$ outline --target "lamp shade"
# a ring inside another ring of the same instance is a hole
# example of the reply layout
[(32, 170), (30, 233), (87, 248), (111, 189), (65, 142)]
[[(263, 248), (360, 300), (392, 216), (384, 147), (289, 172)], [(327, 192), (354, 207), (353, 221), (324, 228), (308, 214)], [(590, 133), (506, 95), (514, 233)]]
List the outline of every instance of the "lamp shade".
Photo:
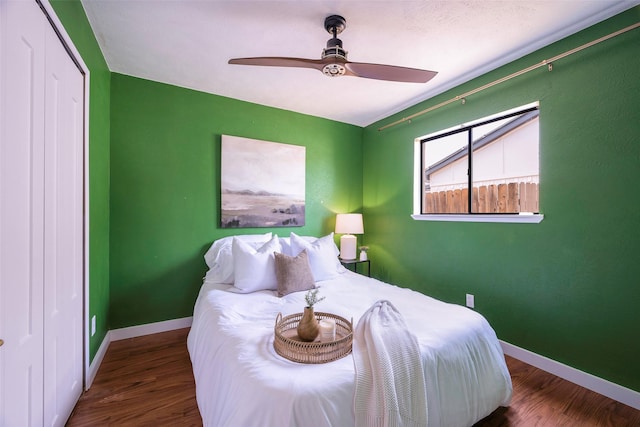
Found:
[(364, 232), (362, 214), (356, 213), (352, 213), (350, 214), (337, 214), (336, 220), (335, 233), (338, 234), (363, 234)]

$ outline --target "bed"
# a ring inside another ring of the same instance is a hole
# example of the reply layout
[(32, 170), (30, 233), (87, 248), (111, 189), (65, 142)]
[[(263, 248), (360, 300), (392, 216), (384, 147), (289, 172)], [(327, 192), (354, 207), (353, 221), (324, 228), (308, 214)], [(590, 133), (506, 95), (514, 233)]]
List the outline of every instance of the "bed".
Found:
[[(218, 239), (204, 256), (209, 268), (194, 307), (193, 322), (188, 338), (188, 348), (195, 376), (197, 402), (205, 426), (259, 427), (272, 426), (354, 426), (354, 362), (351, 355), (326, 364), (301, 364), (287, 360), (276, 353), (273, 346), (275, 320), (280, 312), (283, 316), (303, 311), (305, 291), (293, 289), (283, 295), (274, 270), (273, 252), (282, 253), (290, 257), (306, 255), (316, 285), (325, 299), (314, 308), (353, 320), (354, 329), (360, 318), (377, 300), (390, 300), (404, 318), (407, 327), (417, 338), (423, 365), (426, 388), (428, 426), (470, 426), (499, 407), (509, 405), (512, 391), (511, 379), (495, 332), (480, 314), (465, 307), (446, 303), (405, 288), (401, 288), (346, 270), (337, 260), (332, 234), (319, 239), (296, 236), (281, 238), (268, 234)], [(296, 276), (294, 286), (302, 281)]]

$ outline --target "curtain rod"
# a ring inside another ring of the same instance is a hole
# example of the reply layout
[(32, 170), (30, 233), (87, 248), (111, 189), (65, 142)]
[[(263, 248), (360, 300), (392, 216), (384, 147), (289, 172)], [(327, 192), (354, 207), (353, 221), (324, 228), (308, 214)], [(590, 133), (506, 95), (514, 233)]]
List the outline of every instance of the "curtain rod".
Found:
[(377, 131), (381, 131), (386, 129), (408, 121), (410, 122), (412, 119), (445, 106), (453, 102), (461, 100), (464, 104), (465, 98), (476, 93), (524, 74), (541, 67), (547, 66), (550, 72), (552, 69), (552, 63), (556, 61), (607, 40), (634, 29), (640, 27), (640, 22), (639, 22), (597, 39), (565, 52), (518, 71), (472, 90), (464, 93), (441, 103), (428, 108), (381, 127)]

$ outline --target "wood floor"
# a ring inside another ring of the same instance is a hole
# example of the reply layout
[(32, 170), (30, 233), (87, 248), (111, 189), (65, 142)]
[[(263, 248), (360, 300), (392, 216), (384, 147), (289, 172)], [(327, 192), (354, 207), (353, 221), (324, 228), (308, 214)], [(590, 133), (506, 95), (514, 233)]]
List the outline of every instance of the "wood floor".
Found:
[[(202, 426), (195, 398), (195, 386), (186, 344), (188, 329), (174, 331), (134, 338), (111, 343), (91, 389), (83, 394), (67, 424), (72, 426)], [(588, 427), (592, 426), (633, 427), (640, 426), (640, 411), (634, 409), (566, 381), (507, 356), (507, 364), (512, 375), (514, 391), (511, 405), (507, 408), (500, 408), (473, 427), (496, 427), (565, 426)]]

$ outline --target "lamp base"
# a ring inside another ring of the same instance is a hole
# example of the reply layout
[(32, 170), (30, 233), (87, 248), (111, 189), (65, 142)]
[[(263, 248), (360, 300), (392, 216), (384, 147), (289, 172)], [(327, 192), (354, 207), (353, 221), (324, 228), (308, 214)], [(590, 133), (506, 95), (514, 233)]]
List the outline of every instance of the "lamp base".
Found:
[(357, 239), (355, 235), (345, 234), (340, 237), (340, 258), (344, 260), (356, 260), (356, 251)]

